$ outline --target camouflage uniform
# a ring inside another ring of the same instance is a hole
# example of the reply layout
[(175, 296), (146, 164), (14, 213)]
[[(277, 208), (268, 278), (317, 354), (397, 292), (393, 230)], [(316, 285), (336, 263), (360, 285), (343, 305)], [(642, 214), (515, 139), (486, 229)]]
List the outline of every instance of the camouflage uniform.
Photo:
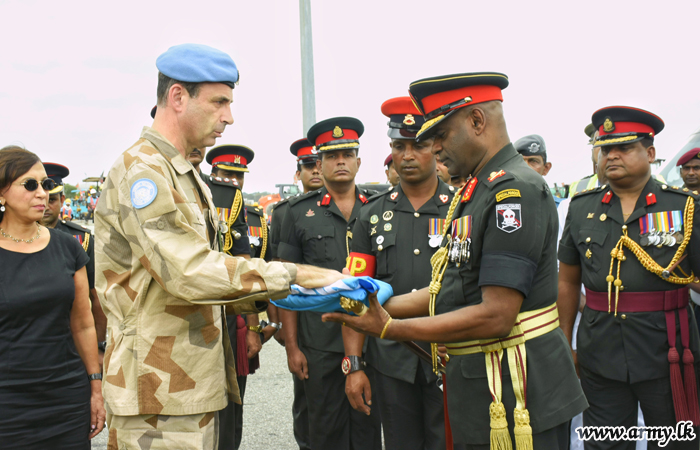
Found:
[[(231, 304), (237, 313), (258, 312), (263, 304), (255, 301), (285, 297), (296, 276), (294, 265), (230, 257), (218, 251), (218, 223), (209, 190), (190, 164), (164, 137), (146, 126), (140, 140), (120, 156), (109, 172), (96, 212), (96, 287), (107, 316), (109, 339), (104, 361), (104, 397), (109, 419), (117, 425), (110, 430), (110, 445), (125, 444), (147, 449), (150, 445), (142, 444), (133, 427), (143, 431), (142, 439), (170, 416), (183, 416), (214, 412), (226, 407), (229, 399), (240, 402), (234, 360), (229, 339), (221, 339), (227, 333), (222, 304)], [(137, 209), (132, 203), (132, 188), (136, 182), (145, 180), (157, 191), (150, 202)], [(129, 425), (113, 416), (133, 416)], [(172, 429), (168, 427), (161, 436), (165, 442)], [(158, 415), (159, 423), (152, 425), (154, 415)], [(214, 419), (207, 426), (216, 426)]]

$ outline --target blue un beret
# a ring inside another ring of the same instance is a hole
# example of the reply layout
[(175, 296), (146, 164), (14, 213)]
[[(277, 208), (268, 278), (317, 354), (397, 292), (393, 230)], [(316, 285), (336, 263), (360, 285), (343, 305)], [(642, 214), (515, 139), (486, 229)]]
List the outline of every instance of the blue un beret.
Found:
[(233, 88), (239, 79), (239, 73), (235, 63), (228, 54), (208, 46), (197, 44), (183, 44), (171, 47), (157, 58), (156, 65), (159, 71), (168, 77), (178, 81), (195, 83), (206, 82), (224, 83)]

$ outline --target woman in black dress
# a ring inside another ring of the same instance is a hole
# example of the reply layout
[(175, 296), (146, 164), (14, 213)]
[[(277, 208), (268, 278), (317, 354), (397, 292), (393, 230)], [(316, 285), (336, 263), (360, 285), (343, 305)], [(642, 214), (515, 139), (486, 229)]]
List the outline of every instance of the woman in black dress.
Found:
[(41, 221), (53, 180), (48, 179), (42, 164), (36, 155), (18, 147), (6, 147), (0, 151), (0, 449), (90, 449), (90, 439), (102, 430), (105, 420), (96, 335), (88, 294), (88, 284), (85, 266), (89, 259), (79, 242), (68, 234), (40, 226)]

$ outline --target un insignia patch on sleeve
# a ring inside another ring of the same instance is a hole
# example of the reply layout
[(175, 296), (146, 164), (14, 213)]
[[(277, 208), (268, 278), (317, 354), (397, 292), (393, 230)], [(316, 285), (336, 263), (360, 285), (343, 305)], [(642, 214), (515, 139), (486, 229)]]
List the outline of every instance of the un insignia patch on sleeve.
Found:
[(132, 205), (137, 209), (140, 209), (152, 203), (156, 197), (158, 190), (155, 182), (149, 179), (139, 179), (131, 186), (130, 193)]
[(497, 221), (497, 227), (503, 231), (511, 233), (521, 228), (522, 227), (521, 204), (503, 204), (501, 205), (496, 205)]

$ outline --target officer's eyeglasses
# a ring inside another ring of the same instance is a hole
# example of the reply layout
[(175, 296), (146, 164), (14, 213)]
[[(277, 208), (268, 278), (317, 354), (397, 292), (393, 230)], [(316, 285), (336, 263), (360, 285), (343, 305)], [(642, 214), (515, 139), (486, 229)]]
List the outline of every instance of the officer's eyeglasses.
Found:
[(36, 190), (41, 184), (42, 189), (47, 192), (51, 191), (56, 187), (56, 183), (53, 179), (47, 178), (40, 183), (34, 179), (29, 179), (19, 184), (24, 186), (26, 190), (32, 192)]

